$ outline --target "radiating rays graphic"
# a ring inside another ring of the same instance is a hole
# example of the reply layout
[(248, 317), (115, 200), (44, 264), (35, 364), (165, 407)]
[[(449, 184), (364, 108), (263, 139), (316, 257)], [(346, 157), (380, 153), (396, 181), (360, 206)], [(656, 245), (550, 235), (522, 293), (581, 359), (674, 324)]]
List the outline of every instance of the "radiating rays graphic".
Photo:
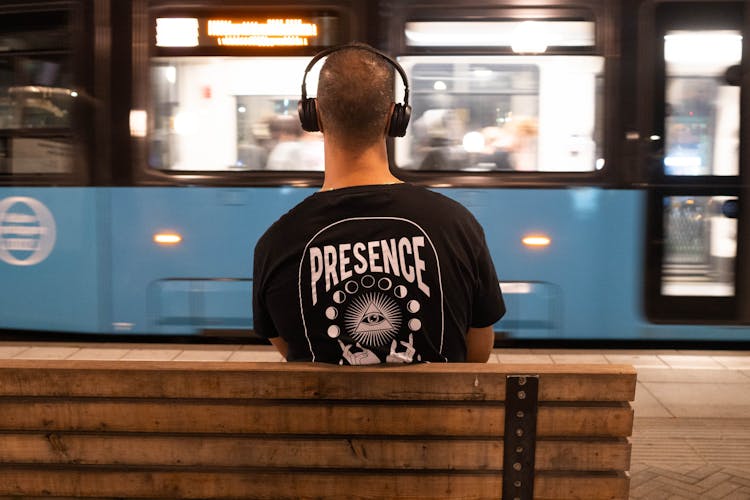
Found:
[(353, 300), (345, 314), (345, 324), (347, 333), (357, 341), (366, 346), (378, 346), (386, 344), (394, 339), (402, 323), (401, 311), (396, 302), (388, 296), (375, 292), (362, 295)]

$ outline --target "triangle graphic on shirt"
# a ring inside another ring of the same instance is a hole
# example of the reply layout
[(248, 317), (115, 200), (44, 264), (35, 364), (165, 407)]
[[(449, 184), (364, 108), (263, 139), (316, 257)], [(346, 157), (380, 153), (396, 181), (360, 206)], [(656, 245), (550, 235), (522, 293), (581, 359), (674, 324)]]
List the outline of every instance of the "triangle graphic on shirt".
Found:
[(354, 330), (354, 334), (360, 334), (393, 329), (393, 325), (386, 315), (376, 306), (374, 302), (370, 302), (370, 303), (361, 316), (355, 329)]

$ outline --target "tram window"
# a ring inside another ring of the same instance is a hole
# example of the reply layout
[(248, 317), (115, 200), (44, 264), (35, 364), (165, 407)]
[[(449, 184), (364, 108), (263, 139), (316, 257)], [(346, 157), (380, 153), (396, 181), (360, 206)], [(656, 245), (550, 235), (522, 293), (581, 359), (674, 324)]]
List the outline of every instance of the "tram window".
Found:
[[(323, 171), (323, 153), (322, 134), (304, 132), (299, 124), (297, 108), (303, 74), (310, 57), (279, 57), (263, 56), (296, 47), (327, 47), (339, 43), (339, 11), (310, 10), (288, 17), (284, 14), (262, 15), (255, 11), (214, 9), (197, 13), (197, 17), (156, 17), (153, 24), (155, 45), (151, 62), (151, 107), (149, 129), (149, 166), (168, 171), (234, 171), (238, 170)], [(307, 77), (309, 88), (317, 87), (318, 65)]]
[(661, 294), (669, 296), (731, 296), (735, 295), (734, 282), (734, 271), (737, 248), (737, 224), (736, 213), (732, 214), (732, 207), (736, 205), (736, 198), (721, 196), (670, 196), (664, 198), (664, 213), (663, 218), (665, 241), (662, 269)]
[(405, 23), (404, 35), (407, 45), (418, 49), (428, 47), (434, 55), (444, 48), (453, 54), (465, 48), (476, 48), (499, 53), (492, 56), (442, 55), (408, 56), (400, 59), (410, 78), (412, 89), (412, 127), (404, 140), (396, 143), (396, 162), (399, 167), (416, 170), (487, 171), (584, 172), (603, 168), (603, 57), (591, 55), (595, 44), (595, 22), (583, 19), (575, 20), (416, 21)]
[[(232, 57), (203, 56), (173, 58), (159, 57), (152, 59), (152, 89), (153, 129), (150, 135), (149, 164), (154, 168), (165, 170), (215, 171), (257, 170), (291, 170), (316, 171), (323, 170), (323, 155), (322, 134), (304, 132), (299, 124), (297, 105), (303, 73), (310, 58)], [(319, 64), (308, 75), (308, 88), (316, 89)]]
[(401, 168), (420, 170), (579, 172), (598, 170), (604, 166), (603, 152), (602, 74), (605, 60), (597, 56), (536, 56), (410, 56), (399, 58), (412, 83), (412, 124), (405, 139), (396, 143), (396, 163)]
[(667, 175), (735, 176), (739, 174), (739, 122), (740, 88), (728, 81), (727, 74), (733, 66), (740, 64), (742, 55), (742, 37), (739, 31), (724, 30), (720, 31), (670, 31), (664, 38), (664, 53), (666, 65), (666, 109), (664, 170)]
[(72, 36), (68, 11), (29, 12), (0, 14), (0, 174), (68, 173), (72, 170), (73, 162), (72, 158), (71, 129), (73, 106), (78, 95), (73, 85), (71, 56)]

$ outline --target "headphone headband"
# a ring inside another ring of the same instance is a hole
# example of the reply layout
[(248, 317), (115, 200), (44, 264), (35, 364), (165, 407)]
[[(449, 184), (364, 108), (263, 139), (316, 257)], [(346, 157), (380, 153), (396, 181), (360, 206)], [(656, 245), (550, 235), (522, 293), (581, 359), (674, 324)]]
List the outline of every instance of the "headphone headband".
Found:
[(327, 48), (315, 55), (308, 64), (304, 72), (301, 89), (301, 98), (298, 104), (298, 113), (303, 130), (313, 132), (320, 130), (316, 104), (316, 98), (308, 98), (306, 90), (306, 79), (307, 75), (316, 62), (322, 58), (336, 51), (347, 49), (360, 49), (376, 55), (383, 59), (398, 71), (404, 84), (404, 104), (394, 104), (387, 129), (388, 137), (404, 137), (411, 116), (411, 107), (408, 103), (409, 91), (408, 79), (405, 72), (398, 62), (387, 55), (369, 46), (356, 44), (345, 45)]
[(392, 65), (401, 77), (404, 85), (404, 106), (408, 106), (409, 88), (408, 79), (404, 70), (398, 62), (386, 54), (366, 45), (351, 44), (347, 44), (331, 47), (323, 50), (315, 55), (308, 64), (304, 71), (303, 79), (301, 87), (301, 96), (302, 100), (307, 99), (306, 82), (307, 75), (312, 68), (318, 61), (334, 52), (346, 49), (358, 49), (366, 51), (376, 55), (380, 57)]

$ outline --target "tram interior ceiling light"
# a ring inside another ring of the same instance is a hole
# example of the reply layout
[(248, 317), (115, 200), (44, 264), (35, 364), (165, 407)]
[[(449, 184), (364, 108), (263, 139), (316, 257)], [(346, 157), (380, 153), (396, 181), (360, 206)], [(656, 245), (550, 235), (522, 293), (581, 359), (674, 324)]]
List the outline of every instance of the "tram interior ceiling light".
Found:
[(532, 54), (544, 54), (548, 47), (591, 47), (595, 46), (594, 23), (586, 21), (551, 21), (514, 20), (508, 21), (417, 22), (406, 22), (405, 33), (408, 46), (429, 47), (510, 47), (515, 53)]
[(525, 21), (518, 24), (513, 33), (511, 47), (514, 52), (520, 54), (538, 54), (546, 52), (548, 45), (546, 41), (546, 34), (543, 24), (535, 21)]
[(720, 66), (724, 68), (727, 66), (740, 63), (742, 56), (742, 37), (738, 32), (729, 31), (682, 32), (676, 31), (664, 36), (664, 55), (666, 63), (681, 64), (692, 66), (704, 65)]

